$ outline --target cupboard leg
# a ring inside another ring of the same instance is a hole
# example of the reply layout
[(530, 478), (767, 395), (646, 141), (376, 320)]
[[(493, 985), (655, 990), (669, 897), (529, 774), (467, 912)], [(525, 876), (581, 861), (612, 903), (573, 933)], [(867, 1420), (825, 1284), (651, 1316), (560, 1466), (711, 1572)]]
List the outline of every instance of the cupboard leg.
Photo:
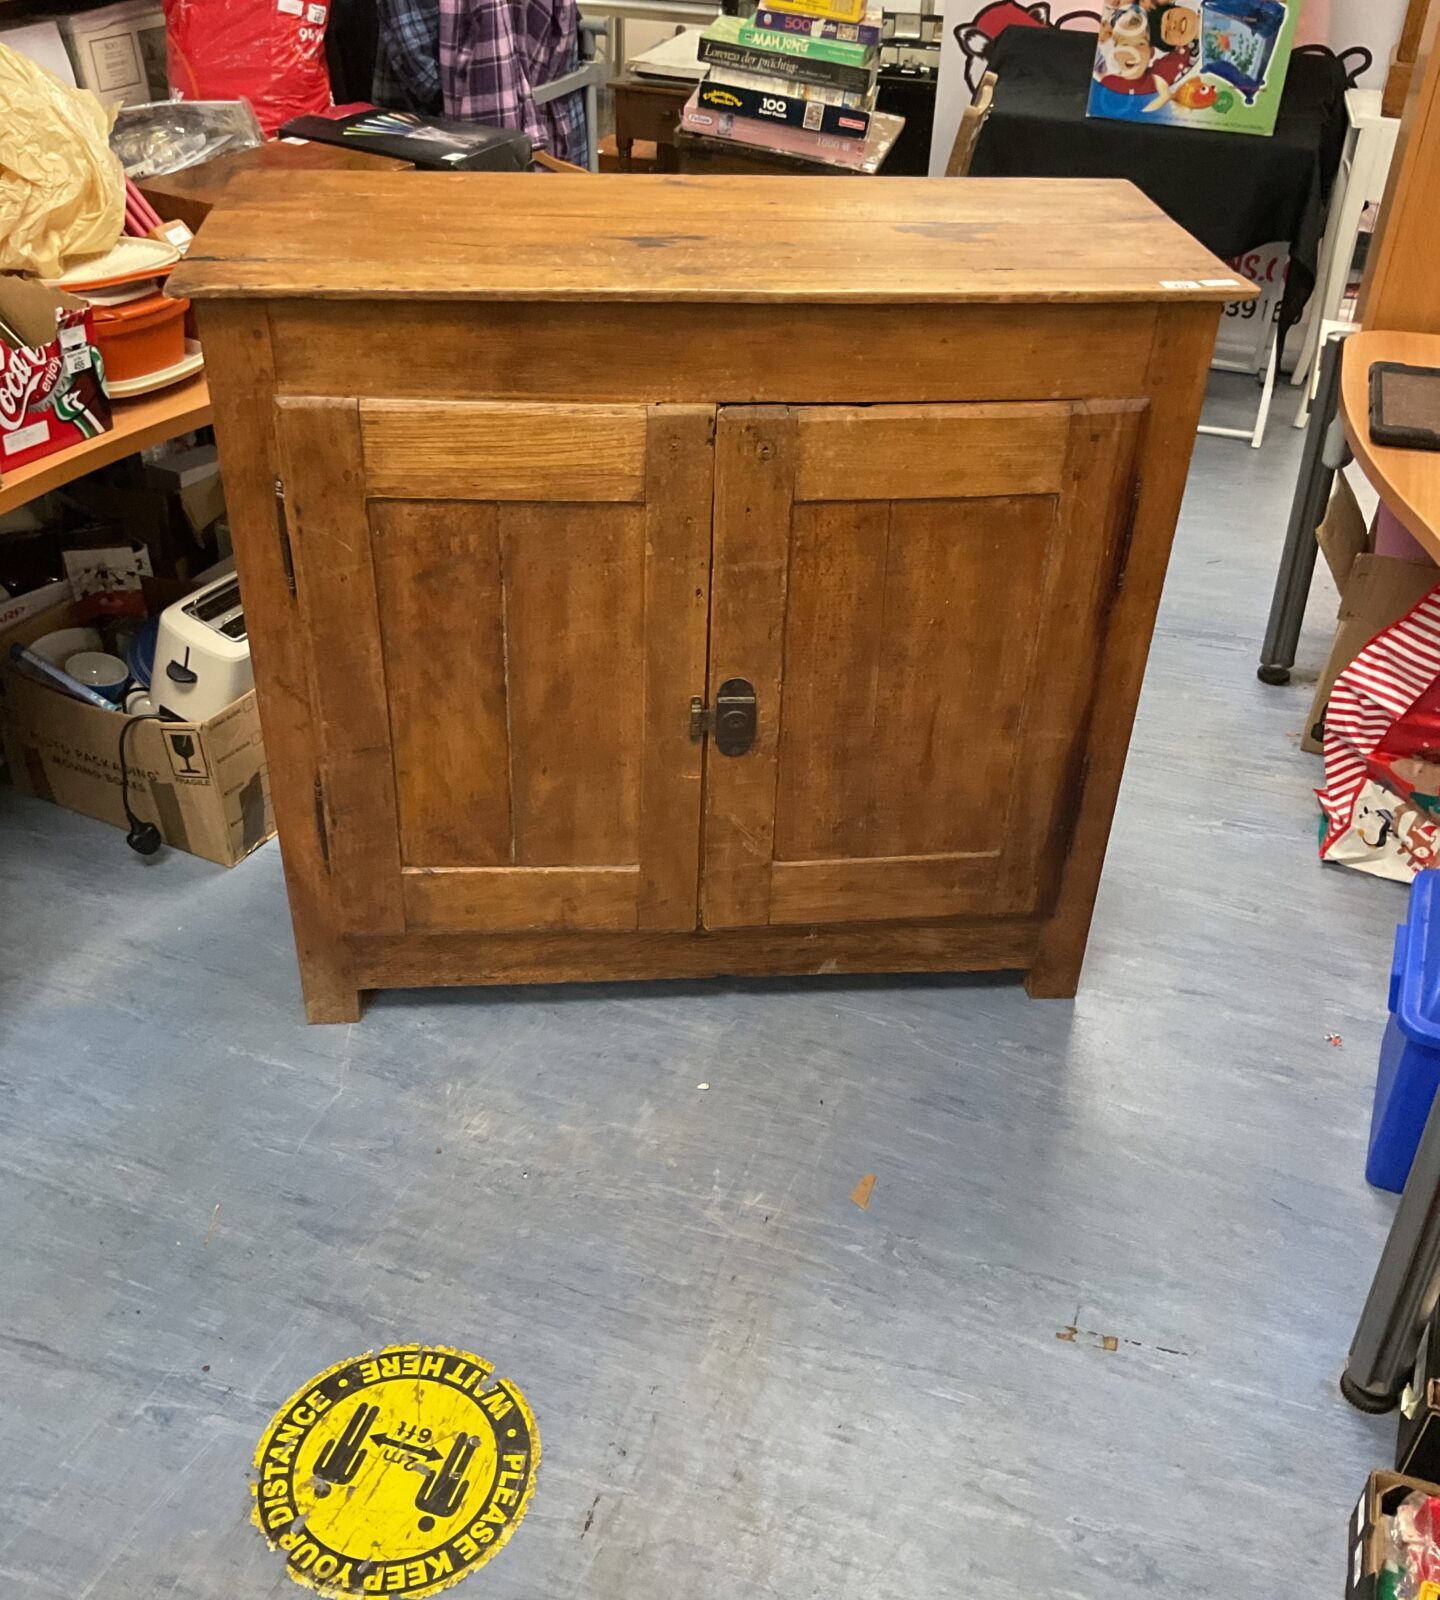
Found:
[(1052, 940), (1048, 930), (1042, 936), (1036, 962), (1026, 973), (1024, 983), (1029, 998), (1039, 1000), (1067, 1000), (1076, 997), (1084, 959), (1086, 942), (1083, 938), (1077, 942), (1071, 937), (1063, 943), (1058, 935)]
[(362, 1005), (348, 948), (331, 934), (322, 910), (316, 906), (311, 885), (301, 882), (299, 872), (292, 872), (287, 861), (287, 881), (292, 897), (292, 920), (306, 1016), (309, 1024), (352, 1023), (360, 1020)]
[(301, 979), (307, 1022), (312, 1025), (359, 1022), (362, 1009), (360, 992), (339, 973), (310, 961), (301, 966)]

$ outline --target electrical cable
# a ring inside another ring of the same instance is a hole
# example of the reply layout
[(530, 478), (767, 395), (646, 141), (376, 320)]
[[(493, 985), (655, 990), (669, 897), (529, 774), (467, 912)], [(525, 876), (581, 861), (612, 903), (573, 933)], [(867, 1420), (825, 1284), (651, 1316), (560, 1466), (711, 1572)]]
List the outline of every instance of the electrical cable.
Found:
[(148, 720), (161, 720), (156, 712), (127, 717), (119, 736), (118, 755), (121, 778), (121, 792), (122, 806), (129, 828), (126, 839), (128, 845), (139, 854), (149, 856), (156, 853), (163, 842), (159, 827), (154, 823), (140, 819), (131, 806), (129, 794), (129, 772), (126, 756), (126, 741), (131, 729), (140, 722)]

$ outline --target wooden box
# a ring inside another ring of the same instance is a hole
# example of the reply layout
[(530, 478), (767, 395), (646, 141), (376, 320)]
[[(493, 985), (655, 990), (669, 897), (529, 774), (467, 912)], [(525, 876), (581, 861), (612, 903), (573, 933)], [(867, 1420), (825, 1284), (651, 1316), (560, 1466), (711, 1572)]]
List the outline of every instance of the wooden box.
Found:
[(1250, 290), (1126, 183), (880, 180), (298, 173), (235, 181), (171, 284), (199, 303), (309, 1016), (353, 1020), (362, 989), (398, 985), (772, 973), (1023, 969), (1033, 995), (1074, 994), (1221, 304)]

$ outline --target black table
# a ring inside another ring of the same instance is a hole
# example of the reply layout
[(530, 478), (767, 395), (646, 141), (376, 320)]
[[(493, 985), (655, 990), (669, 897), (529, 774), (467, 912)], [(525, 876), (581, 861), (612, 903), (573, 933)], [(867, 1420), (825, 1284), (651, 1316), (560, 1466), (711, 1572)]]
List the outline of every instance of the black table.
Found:
[(989, 66), (998, 79), (992, 108), (972, 159), (971, 176), (1126, 177), (1217, 256), (1229, 260), (1274, 241), (1289, 243), (1291, 263), (1281, 310), (1282, 332), (1298, 321), (1314, 286), (1328, 203), (1346, 135), (1345, 68), (1333, 54), (1298, 52), (1292, 58), (1274, 135), (1268, 137), (1162, 125), (1148, 126), (1085, 116), (1096, 42), (1093, 32), (1012, 26), (991, 45)]

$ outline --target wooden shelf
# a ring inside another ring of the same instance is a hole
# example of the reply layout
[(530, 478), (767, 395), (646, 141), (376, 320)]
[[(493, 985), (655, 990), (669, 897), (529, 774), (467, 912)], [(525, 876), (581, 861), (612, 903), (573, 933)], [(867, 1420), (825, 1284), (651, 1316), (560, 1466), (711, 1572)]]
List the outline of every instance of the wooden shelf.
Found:
[(0, 479), (0, 514), (8, 513), (43, 495), (120, 458), (210, 423), (211, 407), (206, 378), (201, 375), (152, 395), (113, 402), (114, 422), (110, 432), (9, 471)]

